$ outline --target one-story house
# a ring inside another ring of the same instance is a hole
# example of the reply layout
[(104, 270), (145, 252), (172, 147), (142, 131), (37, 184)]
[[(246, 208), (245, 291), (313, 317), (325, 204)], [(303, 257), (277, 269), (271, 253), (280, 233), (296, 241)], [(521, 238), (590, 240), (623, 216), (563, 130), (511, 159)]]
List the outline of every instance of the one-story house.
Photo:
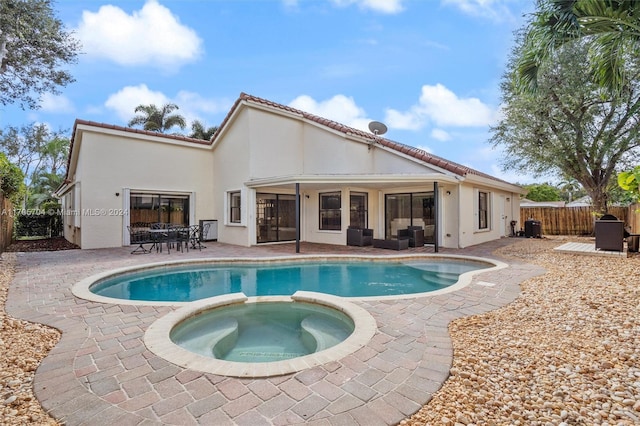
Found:
[(372, 228), (376, 239), (394, 239), (399, 230), (411, 225), (424, 227), (426, 243), (439, 247), (461, 248), (510, 235), (510, 221), (519, 219), (519, 199), (523, 191), (521, 187), (412, 147), (277, 103), (242, 93), (229, 112), (210, 141), (79, 120), (74, 124), (65, 182), (57, 191), (63, 205), (65, 238), (85, 249), (127, 246), (129, 242), (128, 225), (138, 222), (167, 222), (188, 225), (204, 220), (216, 225), (215, 237), (221, 242), (245, 246), (286, 241), (300, 241), (341, 245), (346, 244), (347, 227)]

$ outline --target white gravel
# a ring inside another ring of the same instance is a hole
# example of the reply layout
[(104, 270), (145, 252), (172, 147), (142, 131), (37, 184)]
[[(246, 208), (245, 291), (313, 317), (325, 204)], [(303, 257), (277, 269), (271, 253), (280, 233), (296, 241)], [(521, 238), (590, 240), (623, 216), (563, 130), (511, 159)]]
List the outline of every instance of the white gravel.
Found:
[(612, 258), (555, 253), (551, 249), (566, 241), (544, 239), (540, 240), (524, 240), (503, 250), (502, 257), (510, 256), (545, 267), (549, 273), (523, 282), (521, 297), (508, 306), (482, 315), (460, 319), (452, 323), (449, 328), (454, 343), (454, 358), (450, 377), (427, 405), (403, 424), (412, 425), (640, 425), (640, 257)]

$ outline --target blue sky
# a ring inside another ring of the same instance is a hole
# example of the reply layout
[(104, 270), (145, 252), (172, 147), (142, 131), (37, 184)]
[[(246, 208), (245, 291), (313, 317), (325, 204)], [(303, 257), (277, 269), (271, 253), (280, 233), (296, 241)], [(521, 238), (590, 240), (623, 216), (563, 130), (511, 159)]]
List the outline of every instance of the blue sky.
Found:
[(500, 171), (500, 153), (489, 145), (489, 127), (499, 121), (500, 99), (499, 85), (513, 41), (513, 32), (523, 26), (535, 3), (531, 0), (114, 0), (59, 0), (53, 4), (58, 16), (76, 35), (83, 47), (79, 60), (70, 70), (76, 81), (56, 96), (46, 95), (39, 110), (25, 112), (14, 106), (0, 108), (0, 127), (46, 122), (53, 130), (71, 130), (76, 118), (124, 126), (133, 117), (136, 105), (175, 103), (189, 124), (196, 119), (208, 126), (218, 125), (241, 92), (289, 105), (366, 131), (369, 121), (383, 121), (388, 127), (386, 138), (421, 148), (445, 158), (513, 182), (528, 183), (532, 178)]

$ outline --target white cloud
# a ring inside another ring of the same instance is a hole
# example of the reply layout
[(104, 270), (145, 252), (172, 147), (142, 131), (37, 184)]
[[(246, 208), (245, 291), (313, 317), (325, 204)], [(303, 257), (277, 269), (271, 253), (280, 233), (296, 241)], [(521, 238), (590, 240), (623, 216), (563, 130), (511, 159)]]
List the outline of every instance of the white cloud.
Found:
[(440, 129), (433, 129), (431, 132), (431, 137), (439, 141), (447, 141), (451, 140), (451, 136), (449, 133), (444, 130)]
[(127, 122), (135, 116), (135, 108), (140, 105), (145, 105), (154, 104), (159, 107), (171, 101), (167, 96), (160, 92), (150, 90), (146, 85), (142, 84), (137, 86), (129, 86), (125, 87), (116, 93), (109, 96), (105, 104), (107, 108), (113, 110), (123, 121)]
[(512, 14), (506, 5), (504, 0), (442, 0), (443, 4), (447, 5), (451, 5), (457, 8), (465, 14), (478, 17), (488, 18), (495, 21), (501, 21), (514, 19)]
[(386, 119), (389, 125), (395, 128), (409, 130), (418, 130), (430, 122), (442, 127), (480, 127), (494, 124), (498, 117), (497, 112), (477, 98), (461, 98), (441, 84), (436, 84), (435, 86), (423, 85), (418, 104), (410, 107), (408, 111), (402, 112), (392, 109), (386, 110)]
[(202, 97), (199, 93), (180, 91), (171, 102), (179, 106), (177, 113), (185, 117), (189, 127), (194, 120), (198, 120), (207, 127), (216, 126), (220, 124), (212, 121), (211, 117), (221, 113), (226, 115), (233, 105), (233, 101), (226, 99), (211, 99)]
[(75, 109), (73, 104), (70, 99), (64, 96), (59, 95), (55, 95), (48, 93), (44, 93), (42, 97), (40, 105), (42, 111), (53, 113), (72, 113)]
[(385, 116), (385, 123), (391, 128), (399, 129), (404, 130), (412, 130), (416, 131), (421, 129), (424, 125), (424, 121), (420, 114), (411, 112), (407, 113), (402, 113), (398, 111), (391, 109), (387, 109)]
[(367, 118), (364, 110), (357, 106), (353, 98), (342, 95), (336, 95), (327, 100), (318, 102), (309, 96), (305, 95), (301, 95), (294, 99), (288, 106), (325, 118), (368, 132), (368, 125), (371, 119)]
[(208, 127), (221, 124), (212, 121), (211, 117), (220, 113), (226, 113), (231, 107), (234, 101), (223, 99), (212, 99), (204, 98), (200, 95), (196, 93), (184, 91), (179, 91), (173, 99), (160, 92), (150, 90), (146, 85), (142, 84), (137, 86), (131, 86), (125, 87), (116, 93), (111, 95), (105, 103), (105, 107), (115, 112), (120, 119), (126, 123), (135, 116), (135, 108), (140, 105), (148, 105), (153, 104), (160, 107), (168, 103), (173, 103), (180, 108), (172, 113), (181, 115), (186, 119), (188, 127), (194, 120), (198, 120)]
[(178, 18), (167, 8), (161, 5), (155, 0), (148, 0), (141, 9), (129, 15), (120, 8), (110, 5), (101, 6), (97, 13), (83, 11), (82, 21), (77, 29), (77, 34), (82, 43), (84, 52), (89, 56), (108, 59), (124, 66), (134, 66), (149, 65), (169, 70), (176, 69), (183, 64), (195, 61), (201, 55), (202, 41), (195, 31), (181, 24)]
[(402, 6), (403, 0), (329, 0), (334, 4), (340, 7), (346, 7), (354, 4), (363, 9), (369, 9), (377, 12), (389, 14), (395, 14), (404, 10), (403, 5)]

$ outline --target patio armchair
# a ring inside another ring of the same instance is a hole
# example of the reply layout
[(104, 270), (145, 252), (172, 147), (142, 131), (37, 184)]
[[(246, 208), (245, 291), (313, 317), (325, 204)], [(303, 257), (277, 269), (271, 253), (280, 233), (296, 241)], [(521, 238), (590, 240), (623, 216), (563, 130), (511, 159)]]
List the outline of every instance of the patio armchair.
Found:
[(372, 245), (373, 241), (373, 230), (365, 228), (349, 227), (347, 230), (347, 245), (352, 246), (367, 246)]
[(399, 240), (407, 239), (409, 247), (420, 247), (424, 246), (424, 229), (420, 226), (410, 226), (406, 229), (399, 229), (397, 235)]

